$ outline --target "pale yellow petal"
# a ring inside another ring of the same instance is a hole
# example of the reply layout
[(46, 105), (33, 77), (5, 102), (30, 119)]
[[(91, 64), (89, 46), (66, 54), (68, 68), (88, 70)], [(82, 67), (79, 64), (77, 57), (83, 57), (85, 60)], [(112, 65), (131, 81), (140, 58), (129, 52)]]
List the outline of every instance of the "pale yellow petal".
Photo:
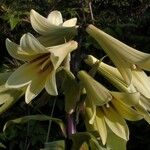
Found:
[(34, 80), (32, 80), (32, 81), (28, 86), (26, 90), (25, 97), (25, 101), (27, 104), (31, 102), (44, 88), (46, 80), (47, 75), (43, 74), (45, 75), (41, 74), (38, 74), (40, 75), (36, 76)]
[(35, 58), (35, 56), (33, 55), (31, 55), (23, 50), (22, 49), (20, 46), (13, 42), (8, 39), (6, 39), (6, 47), (9, 54), (13, 57), (20, 60), (25, 61), (29, 61)]
[(77, 20), (77, 18), (71, 18), (73, 19), (66, 20), (63, 24), (64, 27), (71, 27), (76, 26)]
[(127, 105), (121, 101), (116, 99), (114, 99), (111, 101), (114, 107), (123, 118), (129, 120), (130, 121), (134, 121), (141, 120), (143, 118), (136, 110), (131, 107)]
[(106, 143), (107, 137), (107, 130), (104, 118), (104, 116), (100, 109), (98, 107), (97, 109), (97, 114), (95, 120), (95, 124), (97, 125), (97, 129), (100, 135), (103, 145), (107, 144)]
[(141, 94), (140, 98), (142, 105), (145, 105), (143, 106), (147, 109), (146, 110), (150, 111), (150, 99), (147, 98), (142, 95)]
[(58, 27), (49, 23), (48, 19), (40, 15), (40, 14), (33, 10), (31, 10), (30, 14), (30, 18), (31, 24), (34, 30), (40, 34), (44, 35), (48, 35), (48, 34), (53, 32), (54, 29), (58, 29)]
[(91, 101), (90, 98), (89, 100), (87, 96), (85, 100), (86, 104), (85, 102), (86, 106), (86, 108), (88, 108), (90, 113), (89, 118), (88, 116), (89, 120), (89, 124), (93, 124), (95, 122), (96, 114), (96, 107), (97, 107), (94, 103), (94, 101)]
[[(129, 86), (125, 83), (125, 82), (117, 68), (116, 68), (105, 63), (101, 62), (98, 68), (98, 73), (102, 74), (103, 76), (107, 78), (110, 82), (116, 86), (117, 86), (118, 89), (120, 89), (120, 88), (124, 90)], [(93, 56), (92, 55), (88, 55), (88, 56), (85, 60), (85, 61), (88, 65), (92, 66), (99, 60), (97, 59)]]
[(140, 98), (140, 93), (138, 92), (132, 93), (118, 92), (111, 92), (112, 96), (116, 99), (120, 101), (121, 101), (127, 105), (131, 106), (135, 106), (139, 104)]
[(106, 123), (105, 125), (104, 117), (101, 111), (97, 109), (98, 113), (97, 116), (96, 116), (94, 121), (93, 124), (89, 124), (89, 120), (90, 120), (93, 114), (93, 112), (91, 108), (90, 107), (86, 107), (85, 110), (85, 118), (84, 118), (85, 120), (85, 124), (88, 131), (97, 131), (99, 134), (103, 144), (105, 145), (106, 144), (107, 134)]
[[(150, 56), (146, 56), (148, 57), (143, 60), (136, 63), (139, 67), (145, 70), (150, 71)], [(147, 55), (149, 55), (148, 53)]]
[(99, 106), (101, 106), (105, 104), (111, 100), (112, 98), (111, 94), (109, 92), (104, 86), (95, 80), (89, 75), (84, 71), (79, 71), (78, 76), (78, 77), (83, 84), (83, 85), (86, 90), (88, 99), (91, 101), (93, 101), (93, 104)]
[(105, 118), (104, 116), (106, 122), (108, 126), (115, 134), (121, 138), (123, 138), (125, 140), (129, 140), (129, 130), (127, 125), (124, 119), (111, 107), (107, 108), (103, 108), (105, 116)]
[(56, 82), (56, 72), (54, 69), (48, 76), (46, 80), (45, 87), (46, 91), (51, 95), (55, 96), (58, 95), (57, 87)]
[[(92, 25), (89, 25), (87, 28), (87, 32), (91, 32), (90, 33), (93, 37), (95, 36), (100, 37), (96, 40), (99, 40), (100, 43), (102, 43), (102, 41), (105, 41), (105, 45), (110, 45), (107, 47), (111, 48), (109, 50), (111, 51), (113, 49), (118, 53), (122, 55), (126, 60), (130, 60), (128, 61), (132, 63), (137, 63), (145, 60), (149, 60), (150, 56), (150, 54), (144, 53), (133, 48), (127, 45), (111, 36), (101, 30), (97, 28)], [(92, 32), (89, 31), (91, 30)]]
[(48, 48), (48, 49), (51, 54), (50, 58), (51, 56), (51, 59), (52, 63), (55, 69), (56, 70), (68, 54), (72, 51), (76, 49), (78, 45), (76, 41), (71, 41), (69, 42), (68, 42), (64, 44)]
[(38, 71), (39, 71), (37, 67), (37, 64), (33, 63), (25, 63), (25, 64), (21, 66), (14, 72), (12, 74), (8, 79), (6, 83), (6, 87), (13, 88), (17, 88), (22, 87), (30, 83), (32, 79), (34, 79), (37, 75)]
[[(123, 43), (118, 40), (107, 34), (101, 30), (92, 25), (89, 25), (86, 30), (91, 36), (97, 40), (97, 41), (108, 55), (110, 58), (114, 63), (119, 70), (123, 77), (126, 81), (129, 85), (130, 84), (131, 78), (131, 71), (129, 71), (129, 67), (130, 68), (132, 69), (132, 65), (136, 64), (137, 65), (143, 69), (148, 70), (150, 70), (150, 64), (149, 66), (147, 65), (146, 66), (142, 65), (142, 62), (146, 60), (148, 60), (147, 62), (149, 62), (150, 56), (149, 54), (141, 52)], [(126, 70), (122, 69), (125, 68), (126, 68)], [(149, 63), (145, 63), (147, 64)]]
[(150, 124), (150, 115), (145, 106), (141, 103), (138, 103), (140, 104), (135, 107), (138, 112), (142, 115), (143, 115), (144, 119)]
[(22, 49), (28, 53), (28, 54), (35, 55), (43, 53), (48, 53), (47, 49), (31, 34), (29, 33), (25, 34), (24, 34), (21, 39), (20, 41), (20, 45)]
[(64, 22), (63, 21), (62, 15), (60, 11), (52, 11), (48, 16), (47, 18), (49, 23), (53, 24), (54, 25), (60, 25)]
[(148, 98), (150, 98), (150, 82), (148, 78), (148, 77), (144, 71), (140, 70), (133, 70), (132, 72), (133, 78), (132, 83), (133, 81), (133, 84), (138, 92), (139, 92), (143, 95)]

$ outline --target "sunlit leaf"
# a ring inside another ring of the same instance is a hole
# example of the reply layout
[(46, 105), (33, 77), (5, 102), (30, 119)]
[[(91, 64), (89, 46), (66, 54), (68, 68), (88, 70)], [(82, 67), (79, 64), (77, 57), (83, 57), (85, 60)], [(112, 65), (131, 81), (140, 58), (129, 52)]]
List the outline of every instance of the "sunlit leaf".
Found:
[(26, 123), (31, 120), (42, 121), (52, 120), (53, 121), (59, 125), (64, 135), (65, 136), (66, 136), (65, 127), (61, 119), (54, 118), (44, 115), (29, 115), (31, 116), (26, 116), (22, 117), (12, 120), (7, 121), (5, 125), (4, 126), (3, 131), (4, 131), (10, 126), (15, 123), (16, 124), (22, 124)]

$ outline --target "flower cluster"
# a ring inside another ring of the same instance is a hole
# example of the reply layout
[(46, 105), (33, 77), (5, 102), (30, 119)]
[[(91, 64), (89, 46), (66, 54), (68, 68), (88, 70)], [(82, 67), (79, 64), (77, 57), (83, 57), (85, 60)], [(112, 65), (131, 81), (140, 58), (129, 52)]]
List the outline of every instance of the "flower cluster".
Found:
[(28, 103), (32, 100), (45, 88), (47, 92), (51, 95), (58, 95), (56, 83), (56, 79), (55, 75), (57, 71), (62, 65), (67, 56), (71, 52), (77, 48), (77, 42), (70, 39), (76, 35), (76, 18), (68, 20), (63, 23), (62, 14), (58, 11), (54, 11), (49, 14), (47, 18), (45, 18), (33, 10), (31, 10), (30, 16), (32, 27), (41, 35), (36, 39), (32, 34), (28, 33), (23, 35), (20, 40), (20, 44), (19, 45), (15, 43), (8, 39), (6, 39), (6, 46), (8, 51), (11, 56), (19, 60), (24, 61), (24, 64), (17, 69), (8, 79), (6, 83), (6, 87), (11, 88), (18, 88), (26, 86), (25, 99), (26, 103)]
[[(123, 43), (109, 35), (92, 25), (89, 25), (86, 30), (100, 45), (112, 61), (116, 67), (111, 66), (103, 62), (91, 55), (88, 55), (85, 61), (88, 65), (93, 66), (98, 63), (97, 71), (102, 75), (121, 92), (107, 91), (103, 89), (107, 89), (105, 88), (96, 81), (89, 76), (80, 73), (79, 75), (86, 89), (87, 83), (84, 83), (88, 81), (91, 83), (87, 86), (92, 89), (91, 84), (94, 86), (95, 91), (104, 102), (105, 98), (105, 104), (101, 106), (96, 104), (93, 110), (93, 104), (96, 98), (93, 95), (89, 98), (87, 89), (87, 99), (86, 117), (86, 121), (89, 121), (89, 123), (86, 122), (87, 126), (90, 130), (97, 130), (99, 133), (103, 144), (107, 143), (107, 128), (111, 129), (114, 134), (123, 139), (127, 141), (129, 137), (129, 133), (127, 125), (125, 121), (126, 120), (132, 121), (136, 121), (144, 118), (149, 124), (150, 122), (149, 106), (150, 100), (150, 82), (149, 78), (146, 73), (142, 69), (150, 72), (150, 54), (144, 53), (137, 50)], [(112, 98), (109, 102), (108, 99), (110, 99), (110, 94)]]
[[(4, 74), (0, 74), (0, 104), (3, 104), (9, 101), (9, 105), (6, 105), (7, 109), (12, 104), (21, 96), (25, 93), (25, 102), (29, 103), (40, 94), (39, 93), (45, 89), (49, 95), (57, 96), (59, 93), (57, 88), (56, 75), (63, 68), (66, 76), (64, 82), (65, 84), (64, 93), (66, 100), (66, 107), (68, 111), (67, 113), (71, 113), (75, 112), (77, 107), (78, 107), (76, 102), (80, 103), (81, 100), (84, 108), (82, 112), (87, 130), (88, 131), (96, 131), (100, 139), (99, 144), (105, 145), (109, 147), (111, 135), (118, 140), (126, 142), (129, 140), (129, 130), (126, 121), (136, 121), (144, 119), (150, 124), (150, 117), (149, 113), (150, 109), (150, 80), (146, 73), (142, 70), (150, 71), (150, 54), (141, 52), (121, 42), (92, 25), (89, 25), (86, 29), (87, 33), (93, 37), (97, 41), (108, 56), (114, 65), (113, 67), (90, 55), (84, 61), (93, 68), (92, 69), (104, 76), (118, 91), (112, 91), (108, 89), (103, 85), (94, 79), (94, 75), (82, 70), (78, 72), (77, 76), (78, 80), (76, 78), (70, 70), (69, 64), (70, 62), (70, 53), (76, 49), (77, 49), (78, 43), (72, 39), (77, 35), (77, 18), (70, 19), (63, 22), (62, 14), (58, 11), (52, 11), (46, 19), (35, 11), (31, 9), (30, 18), (31, 24), (33, 28), (40, 36), (36, 37), (28, 32), (21, 37), (19, 45), (6, 38), (6, 47), (10, 55), (14, 58), (21, 61), (22, 65), (13, 72), (9, 73), (4, 77)], [(10, 92), (13, 96), (10, 98)]]

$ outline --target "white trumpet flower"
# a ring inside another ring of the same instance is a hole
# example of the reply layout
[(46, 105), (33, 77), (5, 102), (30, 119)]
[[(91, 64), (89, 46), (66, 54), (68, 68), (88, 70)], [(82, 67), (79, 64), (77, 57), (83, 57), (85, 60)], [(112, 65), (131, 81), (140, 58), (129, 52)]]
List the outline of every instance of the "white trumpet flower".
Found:
[[(149, 78), (146, 74), (145, 72), (140, 69), (133, 70), (131, 71), (132, 75), (132, 80), (130, 86), (128, 87), (125, 86), (125, 82), (120, 73), (117, 69), (118, 68), (113, 67), (102, 62), (101, 62), (99, 67), (98, 68), (98, 72), (108, 79), (119, 91), (124, 91), (122, 92), (130, 93), (139, 92), (140, 94), (140, 102), (137, 98), (137, 101), (139, 101), (135, 107), (135, 109), (141, 113), (144, 117), (146, 121), (150, 123), (150, 114), (147, 112), (150, 111), (150, 82)], [(99, 60), (94, 57), (90, 55), (89, 55), (85, 61), (87, 64), (91, 66), (97, 62)]]
[(59, 44), (61, 44), (71, 39), (76, 35), (77, 35), (77, 28), (76, 24), (77, 22), (77, 18), (73, 18), (65, 21), (63, 23), (63, 20), (61, 12), (55, 10), (50, 13), (47, 18), (46, 18), (42, 16), (37, 12), (33, 10), (31, 10), (30, 14), (30, 18), (31, 24), (34, 30), (40, 34), (41, 36), (37, 39), (45, 46), (53, 46)]
[(87, 128), (89, 128), (89, 130), (96, 130), (98, 131), (101, 138), (103, 144), (105, 145), (107, 140), (107, 132), (106, 125), (119, 137), (127, 141), (129, 138), (129, 131), (126, 123), (124, 119), (135, 121), (139, 120), (143, 118), (137, 111), (132, 108), (134, 106), (139, 102), (136, 101), (140, 98), (140, 94), (137, 92), (133, 93), (113, 92), (110, 91), (96, 81), (91, 77), (84, 71), (80, 71), (78, 75), (78, 76), (86, 91), (87, 96), (86, 99), (85, 104), (86, 102), (86, 109), (85, 107), (86, 112), (85, 117), (88, 122), (86, 122)]
[(101, 30), (92, 25), (89, 25), (86, 29), (86, 30), (100, 45), (103, 49), (105, 51), (116, 66), (120, 72), (122, 76), (128, 85), (130, 85), (132, 76), (131, 70), (135, 68), (137, 66), (142, 69), (149, 71), (150, 71), (150, 54), (144, 53), (137, 50), (125, 44), (111, 36), (107, 34)]
[(73, 41), (67, 42), (67, 43), (56, 46), (49, 47), (45, 47), (32, 35), (28, 33), (23, 35), (20, 41), (20, 45), (17, 44), (13, 42), (8, 39), (6, 39), (6, 46), (8, 51), (11, 56), (17, 59), (24, 61), (26, 61), (26, 63), (19, 67), (8, 79), (6, 83), (6, 87), (13, 88), (19, 88), (24, 86), (28, 86), (27, 87), (25, 95), (25, 99), (26, 103), (28, 103), (40, 93), (43, 89), (45, 86), (46, 91), (51, 95), (57, 95), (57, 89), (55, 75), (57, 70), (62, 63), (65, 58), (68, 54), (69, 53), (77, 48), (77, 42)]

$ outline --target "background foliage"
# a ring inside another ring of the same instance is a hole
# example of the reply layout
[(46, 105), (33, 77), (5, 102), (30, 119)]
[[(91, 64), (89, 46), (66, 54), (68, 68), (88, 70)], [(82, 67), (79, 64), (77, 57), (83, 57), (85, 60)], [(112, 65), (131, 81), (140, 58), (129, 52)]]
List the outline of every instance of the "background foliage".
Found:
[[(5, 47), (5, 40), (7, 37), (15, 41), (19, 41), (20, 38), (24, 33), (29, 32), (36, 34), (32, 29), (30, 24), (29, 15), (30, 10), (33, 9), (46, 17), (51, 10), (60, 10), (65, 18), (78, 17), (79, 34), (76, 39), (79, 43), (79, 47), (75, 54), (73, 52), (71, 65), (73, 72), (76, 73), (80, 68), (84, 68), (85, 66), (82, 61), (86, 54), (92, 54), (100, 58), (100, 57), (104, 55), (103, 51), (100, 52), (96, 41), (93, 45), (93, 39), (85, 33), (85, 28), (87, 24), (92, 23), (103, 30), (131, 46), (149, 53), (150, 51), (150, 1), (148, 0), (86, 0), (74, 0), (76, 1), (64, 0), (0, 0), (0, 44), (1, 48), (0, 63), (1, 68), (0, 73), (6, 65), (14, 66), (15, 62), (10, 62), (8, 54)], [(5, 135), (2, 131), (3, 126), (6, 121), (22, 116), (34, 114), (46, 114), (50, 116), (55, 98), (49, 96), (43, 92), (31, 105), (27, 106), (25, 103), (23, 98), (18, 102), (8, 111), (0, 117), (1, 126), (0, 127), (1, 132), (0, 135), (0, 142), (7, 146), (9, 150), (18, 148), (22, 150), (33, 149), (38, 149), (43, 147), (43, 143), (45, 142), (47, 134), (48, 122), (43, 122), (31, 121), (27, 124), (21, 125), (14, 125), (5, 132)], [(129, 123), (131, 135), (128, 144), (128, 149), (131, 150), (150, 150), (150, 126), (144, 120), (137, 123)], [(61, 94), (56, 101), (53, 116), (65, 120), (64, 103), (64, 98)], [(52, 123), (51, 129), (55, 129), (50, 131), (50, 141), (59, 140), (64, 138), (56, 125)], [(84, 131), (84, 125), (80, 119), (77, 127), (78, 131)], [(92, 14), (89, 5), (91, 4), (93, 13)]]

